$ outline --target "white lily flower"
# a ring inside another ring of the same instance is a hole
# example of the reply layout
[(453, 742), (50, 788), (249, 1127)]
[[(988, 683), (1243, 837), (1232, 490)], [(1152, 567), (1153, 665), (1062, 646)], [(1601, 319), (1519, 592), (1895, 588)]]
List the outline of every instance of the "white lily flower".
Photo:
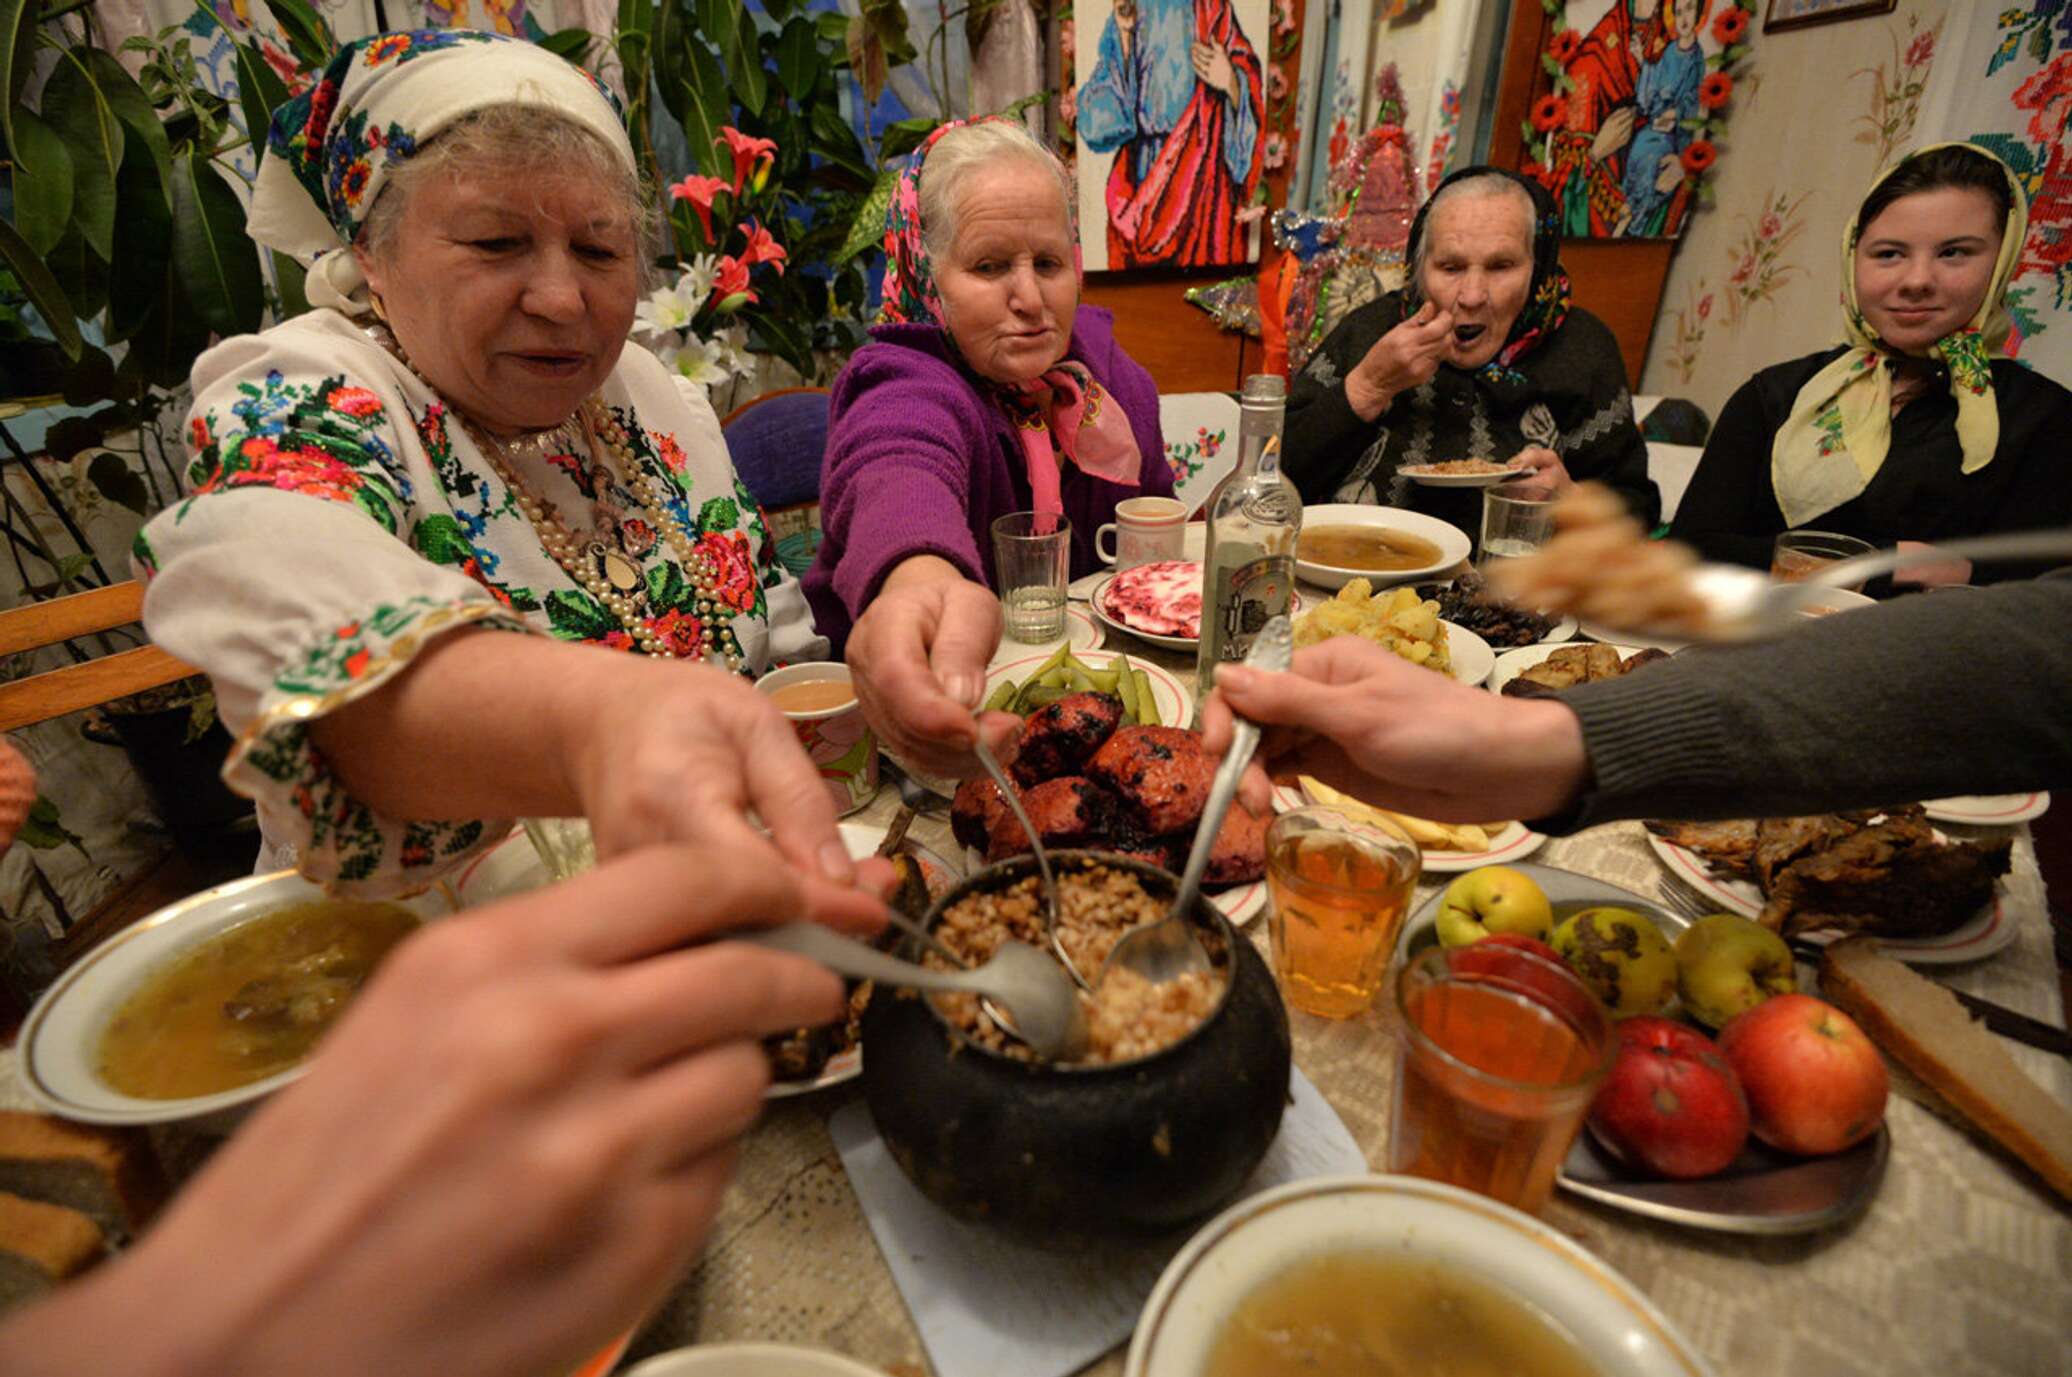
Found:
[(721, 328), (715, 334), (714, 339), (721, 346), (724, 366), (735, 376), (748, 376), (756, 365), (754, 359), (747, 349), (748, 327), (737, 321)]
[(694, 383), (710, 386), (726, 382), (732, 375), (724, 360), (724, 347), (716, 340), (698, 340), (694, 335), (681, 349), (672, 348), (663, 351), (661, 358), (665, 365)]
[(674, 284), (656, 289), (636, 306), (637, 331), (657, 338), (688, 330), (699, 311), (710, 296), (717, 273), (717, 260), (713, 254), (697, 256), (681, 273)]

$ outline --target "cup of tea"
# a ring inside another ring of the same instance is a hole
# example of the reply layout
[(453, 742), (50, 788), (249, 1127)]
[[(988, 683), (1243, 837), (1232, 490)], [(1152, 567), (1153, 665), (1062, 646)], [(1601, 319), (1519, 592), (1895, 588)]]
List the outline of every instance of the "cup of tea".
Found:
[(1266, 840), (1271, 950), (1285, 1000), (1308, 1013), (1339, 1019), (1355, 1017), (1371, 1006), (1383, 988), (1388, 966), (1420, 872), (1421, 848), (1397, 827), (1378, 821), (1358, 820), (1326, 807), (1307, 807), (1280, 814), (1268, 828)]
[(1782, 532), (1775, 538), (1770, 574), (1773, 579), (1785, 582), (1803, 581), (1828, 564), (1874, 552), (1874, 547), (1867, 541), (1840, 533), (1800, 529)]
[(997, 588), (1003, 607), (1006, 636), (1018, 642), (1038, 645), (1056, 641), (1065, 634), (1068, 572), (1071, 543), (1071, 524), (1063, 514), (1032, 512), (1009, 513), (994, 520), (991, 527)]
[[(1098, 557), (1122, 571), (1144, 564), (1183, 558), (1187, 506), (1177, 499), (1164, 497), (1139, 497), (1124, 500), (1116, 505), (1116, 521), (1101, 525), (1096, 531), (1095, 548)], [(1112, 536), (1113, 548), (1108, 547)]]
[(1431, 947), (1407, 961), (1395, 977), (1397, 1044), (1387, 1170), (1420, 1176), (1476, 1191), (1530, 1213), (1538, 1213), (1551, 1194), (1558, 1167), (1567, 1155), (1617, 1051), (1617, 1033), (1604, 1006), (1564, 964), (1517, 948), (1482, 943), (1460, 948)]
[(819, 772), (840, 814), (853, 812), (867, 804), (878, 790), (880, 770), (878, 743), (865, 718), (848, 667), (838, 661), (795, 664), (766, 674), (756, 685), (790, 721), (801, 744)]

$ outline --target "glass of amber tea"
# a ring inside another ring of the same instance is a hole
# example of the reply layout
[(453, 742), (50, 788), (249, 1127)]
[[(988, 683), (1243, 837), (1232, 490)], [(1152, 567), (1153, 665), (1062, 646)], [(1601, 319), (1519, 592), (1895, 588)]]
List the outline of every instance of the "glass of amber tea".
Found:
[(1839, 533), (1800, 529), (1781, 532), (1774, 541), (1770, 577), (1781, 582), (1802, 582), (1829, 564), (1873, 552), (1874, 548), (1868, 541)]
[(1275, 966), (1285, 998), (1298, 1009), (1329, 1018), (1352, 1018), (1369, 1008), (1382, 990), (1388, 965), (1420, 872), (1420, 849), (1407, 835), (1388, 823), (1353, 818), (1329, 808), (1307, 807), (1280, 814), (1269, 827), (1266, 840), (1268, 885), (1271, 897), (1270, 937)]
[(1541, 1210), (1618, 1046), (1611, 1018), (1592, 993), (1562, 964), (1520, 949), (1483, 943), (1461, 948), (1429, 948), (1404, 964), (1395, 981), (1398, 1032), (1395, 1085), (1390, 1124), (1389, 1169), (1470, 1189), (1533, 1214)]

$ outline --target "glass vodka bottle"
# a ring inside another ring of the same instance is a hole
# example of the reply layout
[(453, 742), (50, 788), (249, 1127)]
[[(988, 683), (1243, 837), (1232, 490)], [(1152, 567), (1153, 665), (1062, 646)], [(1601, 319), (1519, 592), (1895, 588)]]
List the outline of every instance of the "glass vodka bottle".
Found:
[(1280, 441), (1285, 405), (1285, 380), (1272, 374), (1248, 376), (1240, 402), (1239, 455), (1236, 468), (1216, 486), (1207, 504), (1202, 623), (1199, 647), (1197, 702), (1206, 699), (1218, 665), (1243, 659), (1256, 635), (1273, 617), (1291, 613), (1295, 575), (1294, 562), (1302, 510), (1300, 495), (1280, 469)]

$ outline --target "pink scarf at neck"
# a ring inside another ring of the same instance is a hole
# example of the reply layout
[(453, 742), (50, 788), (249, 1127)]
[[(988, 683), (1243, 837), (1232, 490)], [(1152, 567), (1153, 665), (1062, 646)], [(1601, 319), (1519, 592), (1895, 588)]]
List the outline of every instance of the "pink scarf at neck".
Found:
[(1022, 448), (1036, 513), (1061, 513), (1060, 463), (1067, 460), (1088, 474), (1122, 487), (1138, 488), (1141, 456), (1127, 416), (1082, 364), (1064, 360), (1035, 380), (995, 392), (1014, 423)]

